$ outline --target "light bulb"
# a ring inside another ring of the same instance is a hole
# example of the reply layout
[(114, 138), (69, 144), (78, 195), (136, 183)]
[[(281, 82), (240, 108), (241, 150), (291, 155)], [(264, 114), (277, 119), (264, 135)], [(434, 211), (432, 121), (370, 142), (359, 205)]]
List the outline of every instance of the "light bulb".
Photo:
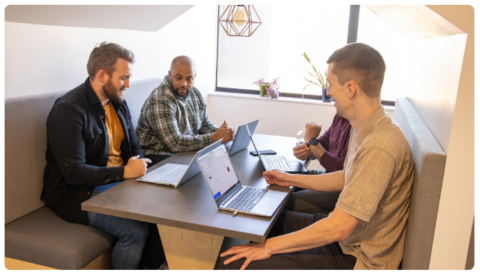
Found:
[(245, 23), (246, 14), (244, 5), (238, 5), (235, 13), (234, 20), (236, 25), (240, 27), (244, 25)]

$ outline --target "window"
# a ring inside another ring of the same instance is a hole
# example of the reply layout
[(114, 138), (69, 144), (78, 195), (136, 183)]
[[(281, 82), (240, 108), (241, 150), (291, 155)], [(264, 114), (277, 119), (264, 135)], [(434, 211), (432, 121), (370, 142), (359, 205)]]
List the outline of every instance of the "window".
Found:
[[(327, 68), (326, 61), (333, 51), (345, 45), (347, 41), (349, 29), (350, 5), (314, 5), (292, 4), (290, 5), (254, 6), (262, 22), (262, 24), (251, 37), (229, 37), (220, 26), (218, 31), (217, 86), (217, 91), (223, 91), (259, 94), (258, 87), (252, 83), (261, 78), (270, 81), (280, 76), (278, 83), (280, 87), (281, 96), (301, 97), (303, 92), (309, 98), (321, 98), (321, 87), (312, 85), (303, 90), (308, 83), (304, 78), (312, 79), (306, 70), (314, 72), (302, 55), (305, 51), (315, 65), (323, 74)], [(219, 8), (219, 18), (223, 13), (227, 6), (222, 4)]]
[(407, 93), (410, 67), (410, 62), (411, 50), (413, 45), (414, 39), (407, 36), (388, 23), (364, 6), (361, 6), (359, 20), (357, 41), (370, 45), (379, 51), (382, 55), (386, 63), (386, 71), (384, 81), (382, 88), (382, 101), (393, 103), (397, 97), (405, 97)]
[[(321, 87), (311, 85), (304, 90), (305, 86), (309, 84), (304, 78), (314, 80), (306, 71), (314, 72), (302, 55), (305, 51), (318, 70), (323, 73), (327, 70), (326, 60), (337, 49), (351, 42), (360, 42), (368, 44), (377, 49), (382, 55), (387, 65), (387, 69), (382, 90), (382, 105), (394, 105), (395, 98), (405, 96), (408, 86), (408, 76), (410, 65), (410, 49), (412, 45), (412, 39), (406, 36), (365, 7), (354, 5), (292, 5), (255, 6), (256, 11), (261, 19), (262, 24), (251, 37), (229, 37), (220, 26), (218, 30), (217, 67), (217, 81), (216, 90), (221, 91), (254, 94), (259, 94), (259, 88), (252, 83), (261, 78), (270, 81), (280, 76), (279, 82), (281, 97), (295, 97), (315, 99), (321, 99)], [(223, 13), (227, 6), (222, 4), (219, 8), (219, 18)]]

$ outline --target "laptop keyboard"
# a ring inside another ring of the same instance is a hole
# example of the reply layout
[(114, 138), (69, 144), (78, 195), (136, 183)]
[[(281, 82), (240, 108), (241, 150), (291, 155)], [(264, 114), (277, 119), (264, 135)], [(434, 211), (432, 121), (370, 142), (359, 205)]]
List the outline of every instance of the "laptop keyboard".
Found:
[(256, 188), (252, 187), (245, 187), (245, 188), (241, 194), (237, 196), (234, 200), (232, 200), (228, 206), (228, 208), (235, 209), (248, 212), (255, 206), (262, 197), (266, 194), (267, 190), (265, 189)]
[(166, 174), (164, 174), (155, 180), (155, 181), (164, 183), (169, 184), (176, 184), (181, 178), (189, 166), (187, 165), (183, 165), (174, 169)]
[(283, 171), (290, 170), (290, 167), (286, 164), (286, 160), (284, 156), (272, 155), (261, 155), (262, 158), (264, 162), (266, 170), (278, 169)]

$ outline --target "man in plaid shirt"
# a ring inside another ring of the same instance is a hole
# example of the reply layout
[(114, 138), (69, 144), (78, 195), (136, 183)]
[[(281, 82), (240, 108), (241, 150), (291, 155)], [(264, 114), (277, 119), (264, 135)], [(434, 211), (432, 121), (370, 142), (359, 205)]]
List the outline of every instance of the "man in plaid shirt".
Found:
[(222, 126), (218, 127), (212, 123), (206, 109), (206, 104), (200, 92), (193, 86), (196, 75), (196, 66), (192, 59), (186, 56), (178, 56), (172, 61), (170, 70), (160, 85), (152, 92), (143, 105), (136, 130), (137, 135), (145, 156), (152, 160), (151, 166), (167, 158), (177, 152), (201, 149), (223, 138), (222, 144), (234, 139), (234, 130), (228, 126), (225, 120)]

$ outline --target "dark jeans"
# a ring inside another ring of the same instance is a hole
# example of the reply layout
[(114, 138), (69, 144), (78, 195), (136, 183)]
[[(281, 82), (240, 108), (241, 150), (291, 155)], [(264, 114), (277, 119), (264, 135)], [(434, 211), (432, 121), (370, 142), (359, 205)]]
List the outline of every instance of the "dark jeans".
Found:
[[(156, 224), (147, 223), (139, 221), (92, 212), (88, 212), (89, 220), (89, 225), (105, 231), (117, 237), (117, 241), (113, 251), (112, 258), (114, 269), (138, 269), (136, 268), (158, 269), (166, 259)], [(118, 184), (119, 182), (96, 187), (91, 195), (93, 197), (110, 188)]]
[[(356, 258), (350, 255), (344, 254), (339, 246), (338, 241), (324, 246), (306, 250), (283, 254), (276, 254), (267, 259), (263, 260), (254, 261), (249, 264), (247, 269), (353, 269), (356, 262)], [(324, 214), (310, 214), (287, 211), (283, 210), (267, 238), (269, 238), (294, 232), (304, 228), (328, 216)], [(232, 256), (227, 256), (223, 258), (219, 256), (214, 269), (239, 269), (245, 261), (245, 258), (232, 262), (228, 265), (224, 265), (223, 262)]]
[(150, 154), (145, 156), (145, 158), (147, 158), (151, 160), (153, 162), (147, 165), (147, 168), (149, 168), (154, 165), (170, 157), (170, 155), (160, 155)]

